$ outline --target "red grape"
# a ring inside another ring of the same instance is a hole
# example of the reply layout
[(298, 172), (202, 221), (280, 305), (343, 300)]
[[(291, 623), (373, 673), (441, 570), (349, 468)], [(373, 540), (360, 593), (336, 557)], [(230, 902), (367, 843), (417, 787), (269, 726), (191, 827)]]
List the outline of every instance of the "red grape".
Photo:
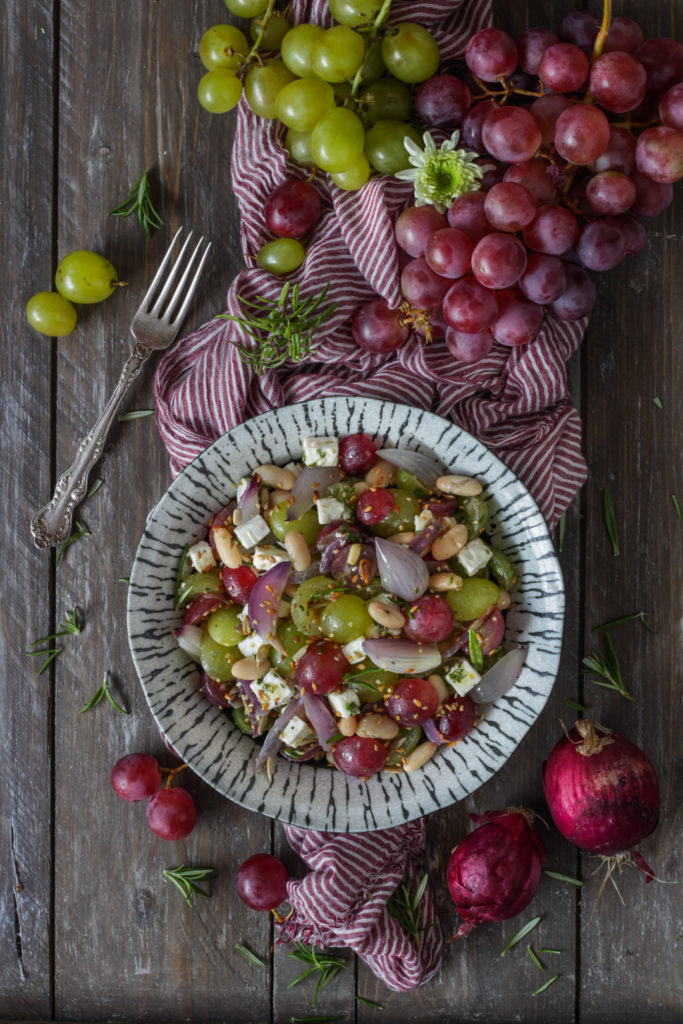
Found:
[(158, 762), (151, 754), (131, 754), (123, 757), (115, 764), (111, 772), (110, 781), (115, 792), (121, 799), (132, 802), (147, 799), (158, 790), (161, 783), (161, 774)]
[(231, 706), (231, 701), (228, 692), (233, 684), (218, 681), (213, 679), (203, 670), (201, 678), (200, 689), (204, 697), (211, 703), (222, 708), (226, 708)]
[(400, 678), (395, 685), (390, 697), (386, 702), (386, 709), (389, 715), (397, 721), (402, 727), (412, 727), (421, 725), (436, 714), (440, 702), (438, 693), (432, 684), (426, 679), (418, 677)]
[(382, 487), (372, 487), (361, 495), (356, 506), (356, 517), (364, 526), (371, 526), (380, 522), (390, 514), (395, 505), (395, 498), (391, 491)]
[(614, 113), (630, 112), (642, 102), (646, 91), (646, 75), (645, 68), (629, 54), (618, 51), (604, 54), (597, 59), (591, 68), (589, 84), (591, 92), (596, 102), (605, 109)]
[(246, 604), (249, 598), (250, 593), (257, 581), (258, 577), (256, 573), (252, 568), (243, 565), (236, 568), (230, 568), (226, 566), (222, 570), (222, 584), (227, 594), (236, 602), (242, 604)]
[(471, 258), (474, 245), (473, 241), (468, 234), (457, 228), (448, 227), (438, 231), (430, 238), (425, 251), (425, 258), (430, 268), (437, 274), (447, 278), (454, 279), (462, 276), (469, 271)]
[(630, 211), (639, 216), (654, 217), (663, 212), (671, 203), (673, 199), (673, 186), (668, 183), (659, 183), (654, 181), (649, 177), (634, 169), (631, 178), (636, 187), (636, 199)]
[(377, 447), (368, 435), (361, 433), (354, 433), (341, 439), (339, 446), (339, 465), (344, 472), (350, 475), (357, 475), (366, 473), (377, 462)]
[(565, 208), (553, 205), (546, 205), (538, 209), (535, 219), (523, 232), (524, 241), (529, 249), (553, 255), (562, 255), (572, 248), (579, 236), (579, 226), (573, 214)]
[(492, 111), (496, 109), (496, 105), (491, 100), (483, 100), (470, 109), (464, 118), (462, 124), (462, 139), (464, 143), (476, 152), (482, 152), (484, 148), (482, 133), (484, 123)]
[(477, 165), (481, 166), (484, 172), (481, 181), (481, 190), (486, 193), (494, 186), (502, 181), (504, 176), (505, 168), (502, 164), (492, 160), (488, 157), (483, 157), (474, 161)]
[(647, 88), (657, 92), (667, 90), (683, 80), (683, 45), (675, 40), (665, 37), (647, 40), (634, 55), (645, 68), (647, 75)]
[(499, 231), (514, 232), (518, 231), (532, 222), (536, 214), (536, 203), (532, 194), (522, 185), (508, 181), (495, 185), (487, 194), (485, 204), (485, 212), (491, 225)]
[(432, 234), (442, 228), (446, 227), (446, 218), (430, 205), (425, 205), (418, 207), (410, 207), (401, 213), (395, 224), (395, 235), (399, 246), (412, 257), (422, 257), (428, 241)]
[(491, 230), (485, 211), (486, 195), (480, 191), (474, 191), (465, 194), (454, 201), (448, 210), (448, 223), (451, 227), (460, 229), (472, 238), (474, 242), (478, 241)]
[(287, 884), (289, 876), (284, 864), (277, 858), (268, 854), (255, 854), (244, 861), (237, 871), (235, 882), (237, 893), (245, 904), (252, 909), (260, 911), (274, 910), (284, 902), (287, 897)]
[(635, 168), (635, 159), (636, 141), (628, 130), (614, 125), (610, 125), (609, 141), (606, 149), (596, 161), (590, 165), (590, 169), (595, 172), (600, 172), (610, 170), (618, 171), (629, 176)]
[(658, 112), (662, 124), (683, 131), (683, 83), (679, 83), (667, 91), (661, 98), (659, 103)]
[(603, 52), (619, 51), (629, 53), (635, 53), (644, 42), (643, 33), (637, 23), (627, 17), (614, 17), (612, 21), (603, 48)]
[(411, 261), (403, 270), (400, 281), (401, 290), (405, 298), (412, 306), (422, 309), (429, 309), (440, 304), (449, 286), (449, 282), (433, 271), (423, 256)]
[(518, 163), (532, 158), (541, 144), (542, 137), (540, 128), (530, 112), (520, 107), (501, 107), (493, 110), (485, 120), (482, 132), (483, 141), (487, 150), (493, 157), (506, 163)]
[(646, 233), (644, 225), (634, 217), (629, 215), (623, 215), (612, 217), (606, 217), (605, 220), (619, 228), (624, 237), (626, 256), (634, 254), (640, 251), (644, 248), (646, 241)]
[(582, 263), (590, 270), (603, 271), (611, 269), (619, 263), (625, 254), (625, 241), (622, 232), (614, 223), (610, 223), (603, 219), (598, 219), (586, 225), (581, 233), (577, 246), (577, 254)]
[(356, 777), (367, 777), (382, 770), (386, 762), (387, 750), (378, 740), (358, 735), (342, 739), (334, 746), (333, 757), (335, 765), (339, 770)]
[(560, 297), (549, 304), (550, 311), (559, 319), (566, 321), (575, 321), (591, 312), (596, 300), (596, 290), (593, 282), (583, 268), (573, 263), (565, 262), (564, 266), (567, 283), (567, 287)]
[(554, 143), (559, 154), (567, 161), (581, 165), (588, 165), (597, 160), (605, 151), (609, 142), (609, 123), (604, 113), (594, 106), (582, 103), (573, 105), (560, 114), (555, 125)]
[(488, 328), (497, 315), (498, 305), (495, 294), (486, 288), (473, 278), (468, 276), (457, 281), (448, 291), (443, 302), (443, 314), (448, 325), (464, 333), (475, 334)]
[(589, 180), (586, 187), (586, 196), (591, 207), (595, 212), (612, 215), (616, 215), (626, 212), (632, 205), (636, 196), (636, 187), (629, 177), (619, 172), (610, 170), (599, 173)]
[(435, 76), (421, 84), (416, 94), (414, 102), (416, 112), (422, 121), (429, 127), (439, 127), (445, 130), (451, 130), (459, 126), (471, 106), (471, 93), (467, 85), (453, 75), (442, 74)]
[(401, 310), (391, 309), (385, 299), (377, 298), (359, 307), (353, 317), (351, 327), (354, 339), (361, 348), (368, 352), (385, 353), (395, 351), (403, 346), (410, 334), (410, 329), (401, 322)]
[(571, 43), (564, 42), (554, 44), (546, 49), (540, 61), (538, 72), (540, 80), (549, 88), (560, 93), (577, 91), (584, 83), (588, 77), (590, 65), (588, 59), (582, 49)]
[(426, 594), (421, 597), (411, 604), (409, 610), (410, 614), (405, 627), (405, 633), (411, 640), (424, 643), (438, 643), (446, 639), (453, 630), (454, 622), (453, 612), (447, 601), (442, 596)]
[(583, 49), (592, 51), (594, 42), (600, 28), (601, 20), (592, 12), (585, 10), (575, 10), (566, 15), (560, 25), (560, 38), (575, 44)]
[(507, 77), (513, 73), (517, 65), (517, 48), (513, 39), (506, 33), (499, 29), (491, 27), (480, 31), (470, 38), (466, 48), (465, 59), (470, 71), (484, 81), (492, 82), (496, 81), (501, 77)]
[(508, 234), (492, 233), (482, 238), (475, 248), (472, 257), (472, 272), (479, 283), (490, 289), (506, 288), (517, 282), (526, 268), (527, 254), (525, 247), (519, 239)]
[(646, 129), (638, 138), (636, 149), (636, 165), (639, 172), (660, 184), (670, 184), (679, 180), (683, 175), (683, 134), (674, 128), (661, 125)]
[(572, 105), (572, 101), (569, 97), (558, 94), (548, 94), (537, 99), (531, 104), (530, 111), (542, 131), (542, 146), (547, 147), (553, 145), (556, 122), (561, 113)]
[(449, 327), (446, 332), (445, 338), (448, 349), (455, 358), (466, 363), (473, 363), (488, 355), (493, 346), (494, 339), (489, 330), (473, 334), (466, 334)]
[(523, 71), (533, 76), (537, 75), (540, 61), (546, 49), (559, 41), (558, 37), (552, 31), (542, 28), (529, 28), (522, 32), (516, 41), (518, 56), (518, 62)]
[(272, 232), (281, 237), (299, 238), (307, 234), (314, 226), (320, 217), (321, 203), (318, 193), (308, 182), (291, 180), (283, 183), (272, 192), (266, 201), (264, 213), (267, 226)]
[(522, 185), (531, 193), (537, 205), (552, 204), (556, 196), (556, 188), (553, 182), (546, 172), (548, 166), (543, 160), (534, 159), (513, 165), (506, 170), (503, 181)]
[(542, 305), (546, 305), (558, 298), (566, 288), (566, 277), (563, 263), (558, 257), (540, 253), (530, 253), (527, 262), (527, 267), (519, 282), (520, 289), (527, 298)]
[(350, 670), (350, 665), (339, 644), (329, 640), (317, 640), (310, 644), (301, 658), (296, 662), (295, 673), (297, 682), (301, 688), (315, 694), (324, 695), (343, 686), (344, 677)]
[(456, 696), (449, 697), (435, 717), (435, 724), (440, 734), (449, 742), (455, 742), (461, 740), (474, 728), (476, 721), (476, 707), (471, 697), (467, 693), (464, 697)]
[(504, 345), (514, 347), (532, 342), (536, 337), (541, 329), (543, 322), (543, 310), (541, 306), (525, 297), (521, 292), (513, 289), (507, 289), (498, 293), (499, 309), (499, 314), (491, 326), (491, 332), (495, 340)]
[(197, 813), (195, 802), (188, 791), (180, 787), (160, 790), (151, 797), (146, 807), (146, 820), (151, 830), (162, 839), (174, 841), (186, 838), (192, 831), (196, 823)]

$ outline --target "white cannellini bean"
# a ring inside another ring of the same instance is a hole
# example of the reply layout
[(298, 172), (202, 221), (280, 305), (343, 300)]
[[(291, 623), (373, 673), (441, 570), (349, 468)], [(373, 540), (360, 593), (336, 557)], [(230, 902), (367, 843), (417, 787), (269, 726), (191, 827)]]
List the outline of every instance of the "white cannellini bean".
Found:
[(416, 536), (415, 532), (409, 531), (405, 531), (394, 534), (387, 539), (391, 542), (399, 544), (409, 544)]
[(305, 571), (311, 564), (311, 556), (309, 548), (302, 534), (296, 530), (289, 530), (285, 536), (283, 543), (290, 557), (293, 569), (297, 572)]
[(244, 658), (233, 663), (232, 668), (234, 676), (239, 679), (246, 680), (254, 680), (262, 677), (268, 671), (273, 667), (268, 660), (260, 662), (254, 659), (248, 658)]
[(411, 772), (420, 768), (433, 756), (437, 749), (437, 745), (429, 740), (417, 746), (410, 754), (403, 758), (403, 764), (405, 772)]
[(355, 735), (358, 728), (358, 720), (356, 716), (342, 717), (338, 722), (339, 731), (343, 736), (348, 737)]
[(380, 458), (375, 464), (365, 475), (364, 479), (367, 484), (372, 487), (386, 487), (395, 482), (396, 476), (396, 467)]
[(370, 485), (364, 481), (359, 481), (353, 485), (354, 493), (355, 497), (359, 497), (368, 490), (370, 489)]
[(376, 713), (370, 713), (362, 717), (356, 731), (358, 736), (384, 740), (394, 739), (399, 734), (399, 726), (397, 722), (384, 715)]
[(436, 592), (445, 592), (453, 590), (458, 590), (462, 589), (463, 581), (459, 575), (449, 572), (440, 572), (429, 577), (429, 589)]
[(257, 467), (254, 471), (259, 477), (262, 483), (271, 488), (286, 491), (291, 491), (296, 480), (294, 473), (283, 467), (276, 466), (272, 464), (265, 464)]
[(435, 539), (432, 545), (431, 553), (433, 558), (437, 561), (445, 561), (457, 554), (466, 545), (468, 538), (467, 527), (463, 524), (457, 524), (451, 527), (443, 534)]
[(242, 563), (242, 559), (237, 542), (228, 530), (223, 527), (219, 526), (214, 528), (213, 535), (214, 543), (220, 559), (223, 564), (229, 568), (238, 568)]
[(388, 629), (402, 629), (405, 625), (405, 617), (399, 608), (393, 607), (381, 601), (375, 600), (368, 603), (368, 612), (372, 619), (379, 625), (383, 626)]
[(440, 704), (446, 700), (450, 693), (449, 689), (443, 677), (437, 674), (428, 675), (428, 680), (437, 692), (439, 697)]
[(474, 496), (480, 494), (483, 489), (482, 484), (474, 478), (457, 475), (447, 475), (439, 478), (436, 483), (437, 489), (443, 493), (460, 496)]
[(273, 489), (270, 494), (270, 502), (273, 507), (280, 504), (284, 501), (288, 500), (290, 496), (290, 492), (282, 489)]

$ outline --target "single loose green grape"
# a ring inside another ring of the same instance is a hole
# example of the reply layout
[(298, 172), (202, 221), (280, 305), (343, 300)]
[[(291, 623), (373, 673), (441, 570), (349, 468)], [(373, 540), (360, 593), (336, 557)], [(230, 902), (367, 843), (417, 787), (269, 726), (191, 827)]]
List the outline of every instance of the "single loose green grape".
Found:
[(244, 635), (236, 606), (218, 608), (209, 615), (206, 626), (211, 637), (216, 643), (228, 647), (234, 646), (244, 639)]
[(323, 634), (341, 644), (345, 644), (366, 634), (372, 626), (372, 620), (367, 610), (366, 603), (360, 598), (353, 595), (341, 595), (338, 599), (329, 603), (323, 612), (320, 620)]
[(346, 191), (354, 191), (359, 189), (366, 183), (370, 176), (371, 172), (370, 164), (363, 152), (358, 161), (347, 170), (339, 173), (332, 173), (330, 176), (333, 182), (340, 188)]
[(456, 619), (462, 622), (472, 621), (484, 615), (488, 608), (497, 603), (500, 593), (498, 586), (490, 580), (475, 578), (468, 578), (463, 580), (462, 589), (450, 591), (446, 594), (446, 598), (452, 609)]
[(413, 83), (422, 82), (436, 74), (440, 61), (439, 48), (433, 36), (420, 24), (409, 22), (401, 22), (385, 35), (382, 44), (382, 53), (385, 64), (391, 75), (404, 82)]
[(339, 23), (353, 28), (359, 26), (370, 26), (381, 8), (381, 0), (328, 0), (328, 5), (333, 17)]
[(282, 62), (299, 78), (315, 77), (311, 67), (311, 51), (314, 44), (323, 34), (324, 30), (321, 26), (304, 23), (295, 26), (288, 31), (282, 40), (280, 49)]
[(300, 131), (311, 132), (317, 123), (335, 104), (334, 92), (330, 84), (317, 79), (301, 79), (285, 84), (277, 97), (276, 105), (277, 117), (288, 127)]
[(262, 15), (266, 11), (268, 4), (268, 0), (224, 0), (225, 4), (229, 11), (239, 17), (250, 18)]
[(385, 174), (395, 174), (397, 171), (407, 169), (410, 165), (408, 153), (403, 142), (406, 137), (412, 139), (419, 147), (422, 143), (419, 135), (410, 125), (394, 120), (380, 120), (366, 133), (365, 146), (365, 151), (371, 165), (379, 172)]
[(190, 601), (204, 593), (216, 593), (224, 591), (218, 569), (213, 569), (205, 572), (192, 573), (180, 582), (178, 593), (182, 596), (182, 605), (186, 604)]
[(287, 533), (293, 530), (299, 531), (309, 545), (314, 543), (321, 529), (316, 509), (312, 508), (303, 513), (301, 517), (287, 521), (288, 500), (284, 500), (278, 504), (270, 511), (268, 518), (271, 530), (277, 539), (284, 540)]
[(410, 92), (405, 84), (391, 78), (379, 78), (360, 95), (360, 100), (365, 118), (373, 124), (381, 120), (387, 120), (402, 121), (409, 117), (412, 107), (412, 98)]
[[(279, 49), (284, 38), (290, 29), (291, 25), (285, 15), (278, 11), (273, 11), (265, 27), (260, 45), (263, 50), (274, 51)], [(250, 25), (250, 32), (251, 38), (255, 42), (261, 30), (263, 19), (255, 16)]]
[(311, 66), (314, 73), (322, 80), (328, 82), (340, 82), (351, 79), (362, 64), (365, 54), (365, 42), (360, 34), (343, 25), (338, 25), (325, 31), (321, 37), (314, 43), (311, 53)]
[(285, 139), (285, 146), (292, 160), (301, 165), (310, 165), (314, 163), (311, 150), (311, 136), (310, 132), (301, 132), (290, 128), (287, 131)]
[(332, 593), (337, 589), (338, 585), (333, 579), (323, 576), (314, 576), (305, 581), (298, 587), (291, 604), (291, 617), (296, 626), (307, 636), (318, 637), (323, 635), (321, 624), (321, 615), (328, 605)]
[(243, 86), (241, 81), (232, 70), (218, 69), (207, 72), (201, 79), (198, 86), (198, 98), (200, 105), (210, 113), (218, 114), (225, 113), (234, 108), (241, 98)]
[(421, 512), (421, 504), (415, 496), (400, 488), (389, 488), (394, 498), (394, 508), (382, 521), (374, 525), (373, 531), (381, 537), (389, 537), (396, 533), (414, 530), (414, 524), (415, 516)]
[(60, 295), (72, 302), (87, 304), (99, 302), (112, 295), (118, 282), (117, 272), (111, 263), (99, 254), (84, 250), (79, 250), (69, 254), (60, 261), (55, 276), (56, 287)]
[(299, 240), (282, 237), (269, 242), (263, 245), (257, 254), (257, 263), (263, 269), (277, 275), (283, 275), (291, 273), (300, 267), (305, 258), (305, 249)]
[[(239, 68), (242, 58), (249, 51), (249, 45), (245, 36), (237, 27), (229, 24), (219, 24), (208, 29), (201, 38), (199, 49), (200, 59), (207, 70), (224, 69), (235, 71)], [(234, 51), (231, 55), (228, 51)]]
[(77, 319), (76, 311), (69, 301), (57, 292), (40, 292), (31, 297), (27, 303), (25, 312), (29, 324), (41, 334), (52, 337), (62, 337), (68, 335), (76, 325)]
[(200, 642), (200, 662), (203, 669), (211, 678), (220, 682), (228, 682), (233, 678), (232, 667), (235, 661), (240, 660), (242, 656), (238, 649), (218, 644), (211, 636), (207, 628), (204, 628)]
[(274, 119), (277, 115), (277, 98), (284, 87), (293, 82), (295, 77), (280, 59), (276, 59), (263, 67), (255, 66), (247, 73), (244, 83), (244, 89), (247, 102), (253, 112), (264, 119)]
[(327, 112), (314, 127), (311, 137), (311, 150), (316, 164), (325, 171), (339, 173), (348, 170), (357, 163), (363, 153), (365, 135), (363, 125), (359, 117), (347, 108), (339, 107)]

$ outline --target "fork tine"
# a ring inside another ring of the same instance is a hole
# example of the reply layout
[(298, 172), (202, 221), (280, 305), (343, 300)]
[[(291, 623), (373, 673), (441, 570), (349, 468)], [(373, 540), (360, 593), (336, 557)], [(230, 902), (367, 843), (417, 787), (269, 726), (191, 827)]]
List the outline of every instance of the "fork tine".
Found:
[(172, 251), (178, 238), (183, 230), (182, 225), (174, 236), (156, 273), (147, 291), (140, 304), (138, 312), (145, 312), (147, 304), (151, 302), (156, 289), (161, 283), (163, 279), (165, 271), (172, 257)]
[(162, 289), (158, 296), (154, 305), (149, 311), (149, 315), (156, 316), (160, 316), (162, 308), (179, 271), (183, 263), (183, 259), (190, 243), (194, 232), (190, 231), (179, 252)]
[(196, 287), (211, 246), (211, 242), (206, 243), (206, 247), (198, 265), (193, 278), (186, 292), (184, 300), (179, 311), (173, 315), (172, 309), (181, 294), (183, 287), (190, 272), (196, 256), (205, 240), (202, 236), (196, 247), (184, 274), (169, 305), (167, 315), (169, 322), (178, 323), (183, 320), (186, 314), (193, 297)]

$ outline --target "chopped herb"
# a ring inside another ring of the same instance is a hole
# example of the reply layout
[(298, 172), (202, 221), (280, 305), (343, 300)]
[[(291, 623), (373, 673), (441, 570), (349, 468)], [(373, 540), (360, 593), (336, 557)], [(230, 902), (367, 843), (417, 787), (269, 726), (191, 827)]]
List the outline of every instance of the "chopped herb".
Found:
[(384, 1006), (378, 1003), (365, 998), (358, 995), (354, 996), (356, 1001), (362, 1004), (379, 1010), (383, 1010)]
[(423, 909), (420, 905), (428, 883), (428, 874), (424, 873), (419, 883), (415, 886), (406, 881), (399, 885), (387, 902), (387, 908), (403, 928), (413, 939), (419, 948), (421, 939), (421, 934), (428, 926), (422, 925), (421, 922)]
[(538, 925), (542, 918), (538, 916), (528, 922), (517, 932), (513, 936), (502, 950), (501, 955), (503, 956), (515, 945)]
[(315, 1007), (319, 991), (330, 983), (340, 970), (346, 969), (348, 965), (344, 960), (324, 954), (318, 954), (313, 946), (309, 946), (302, 942), (296, 942), (296, 951), (290, 952), (288, 956), (310, 966), (289, 984), (289, 989), (311, 975), (318, 974), (313, 996), (312, 1005)]
[(618, 531), (612, 498), (609, 491), (606, 487), (603, 491), (603, 513), (605, 525), (612, 548), (615, 557), (620, 555)]
[(348, 674), (344, 676), (344, 683), (348, 686), (361, 686), (369, 691), (373, 693), (373, 699), (379, 700), (382, 695), (379, 686), (371, 681), (373, 676), (377, 675), (377, 669), (372, 669), (353, 674)]
[(660, 398), (656, 396), (653, 400), (654, 405), (659, 409), (663, 409), (663, 404)]
[(567, 706), (571, 709), (576, 710), (582, 712), (587, 712), (589, 707), (573, 700), (569, 699), (567, 702)]
[(154, 410), (151, 409), (147, 410), (135, 410), (118, 415), (117, 419), (119, 422), (123, 422), (135, 420), (148, 417), (154, 415)]
[(327, 737), (326, 743), (336, 743), (340, 741), (344, 738), (342, 732), (336, 731), (335, 733)]
[(579, 887), (583, 885), (582, 881), (576, 878), (564, 874), (546, 870), (543, 871), (545, 875), (556, 880), (565, 882), (574, 886)]
[(544, 970), (546, 969), (534, 951), (531, 945), (527, 945), (527, 951), (532, 961), (539, 970)]
[(134, 213), (137, 213), (138, 220), (148, 237), (152, 234), (153, 230), (163, 227), (163, 221), (154, 207), (151, 194), (148, 172), (146, 170), (141, 177), (135, 183), (126, 197), (120, 204), (109, 210), (107, 215), (125, 218)]
[(475, 629), (470, 627), (468, 634), (470, 660), (473, 666), (478, 672), (482, 672), (484, 667), (484, 661), (481, 646)]
[(239, 953), (246, 959), (252, 963), (261, 967), (265, 967), (265, 962), (241, 943), (237, 943), (234, 948)]
[(583, 658), (581, 673), (589, 675), (593, 672), (602, 678), (599, 679), (592, 678), (590, 681), (597, 685), (616, 691), (629, 700), (634, 700), (627, 690), (624, 683), (616, 653), (609, 631), (605, 629), (605, 639), (606, 657), (599, 652), (595, 652), (591, 655)]
[(671, 496), (677, 516), (680, 521), (683, 517), (679, 503), (675, 494), (672, 494)]
[(162, 875), (180, 891), (188, 905), (193, 906), (198, 896), (209, 897), (208, 893), (195, 883), (213, 875), (213, 868), (185, 868), (182, 864), (177, 868), (164, 870)]
[(543, 954), (561, 955), (561, 951), (556, 949), (549, 948), (539, 947), (539, 952)]
[(566, 532), (567, 512), (565, 510), (560, 517), (557, 528), (557, 547), (560, 554), (563, 550)]
[(125, 715), (129, 715), (130, 712), (119, 705), (111, 694), (108, 673), (105, 672), (104, 678), (102, 684), (86, 704), (81, 708), (79, 714), (88, 711), (95, 707), (105, 698), (116, 710)]
[(551, 986), (559, 977), (559, 975), (555, 975), (550, 978), (541, 986), (535, 991), (532, 994), (534, 997), (543, 992)]
[(96, 494), (98, 490), (102, 487), (103, 483), (102, 479), (97, 478), (93, 483), (86, 495), (86, 499), (90, 498)]
[(55, 563), (55, 567), (58, 565), (66, 549), (75, 542), (84, 537), (89, 537), (91, 534), (80, 521), (77, 521), (75, 525), (76, 530), (61, 546), (58, 550)]
[(118, 581), (119, 582), (121, 583), (130, 584), (130, 579), (128, 578), (119, 578)]
[[(31, 643), (27, 652), (29, 656), (48, 655), (38, 672), (39, 677), (62, 651), (63, 647), (49, 647), (50, 642), (62, 636), (80, 634), (83, 627), (83, 621), (79, 608), (75, 605), (72, 612), (66, 614), (66, 621), (60, 624), (56, 633), (37, 639)], [(46, 643), (48, 647), (38, 647)]]

